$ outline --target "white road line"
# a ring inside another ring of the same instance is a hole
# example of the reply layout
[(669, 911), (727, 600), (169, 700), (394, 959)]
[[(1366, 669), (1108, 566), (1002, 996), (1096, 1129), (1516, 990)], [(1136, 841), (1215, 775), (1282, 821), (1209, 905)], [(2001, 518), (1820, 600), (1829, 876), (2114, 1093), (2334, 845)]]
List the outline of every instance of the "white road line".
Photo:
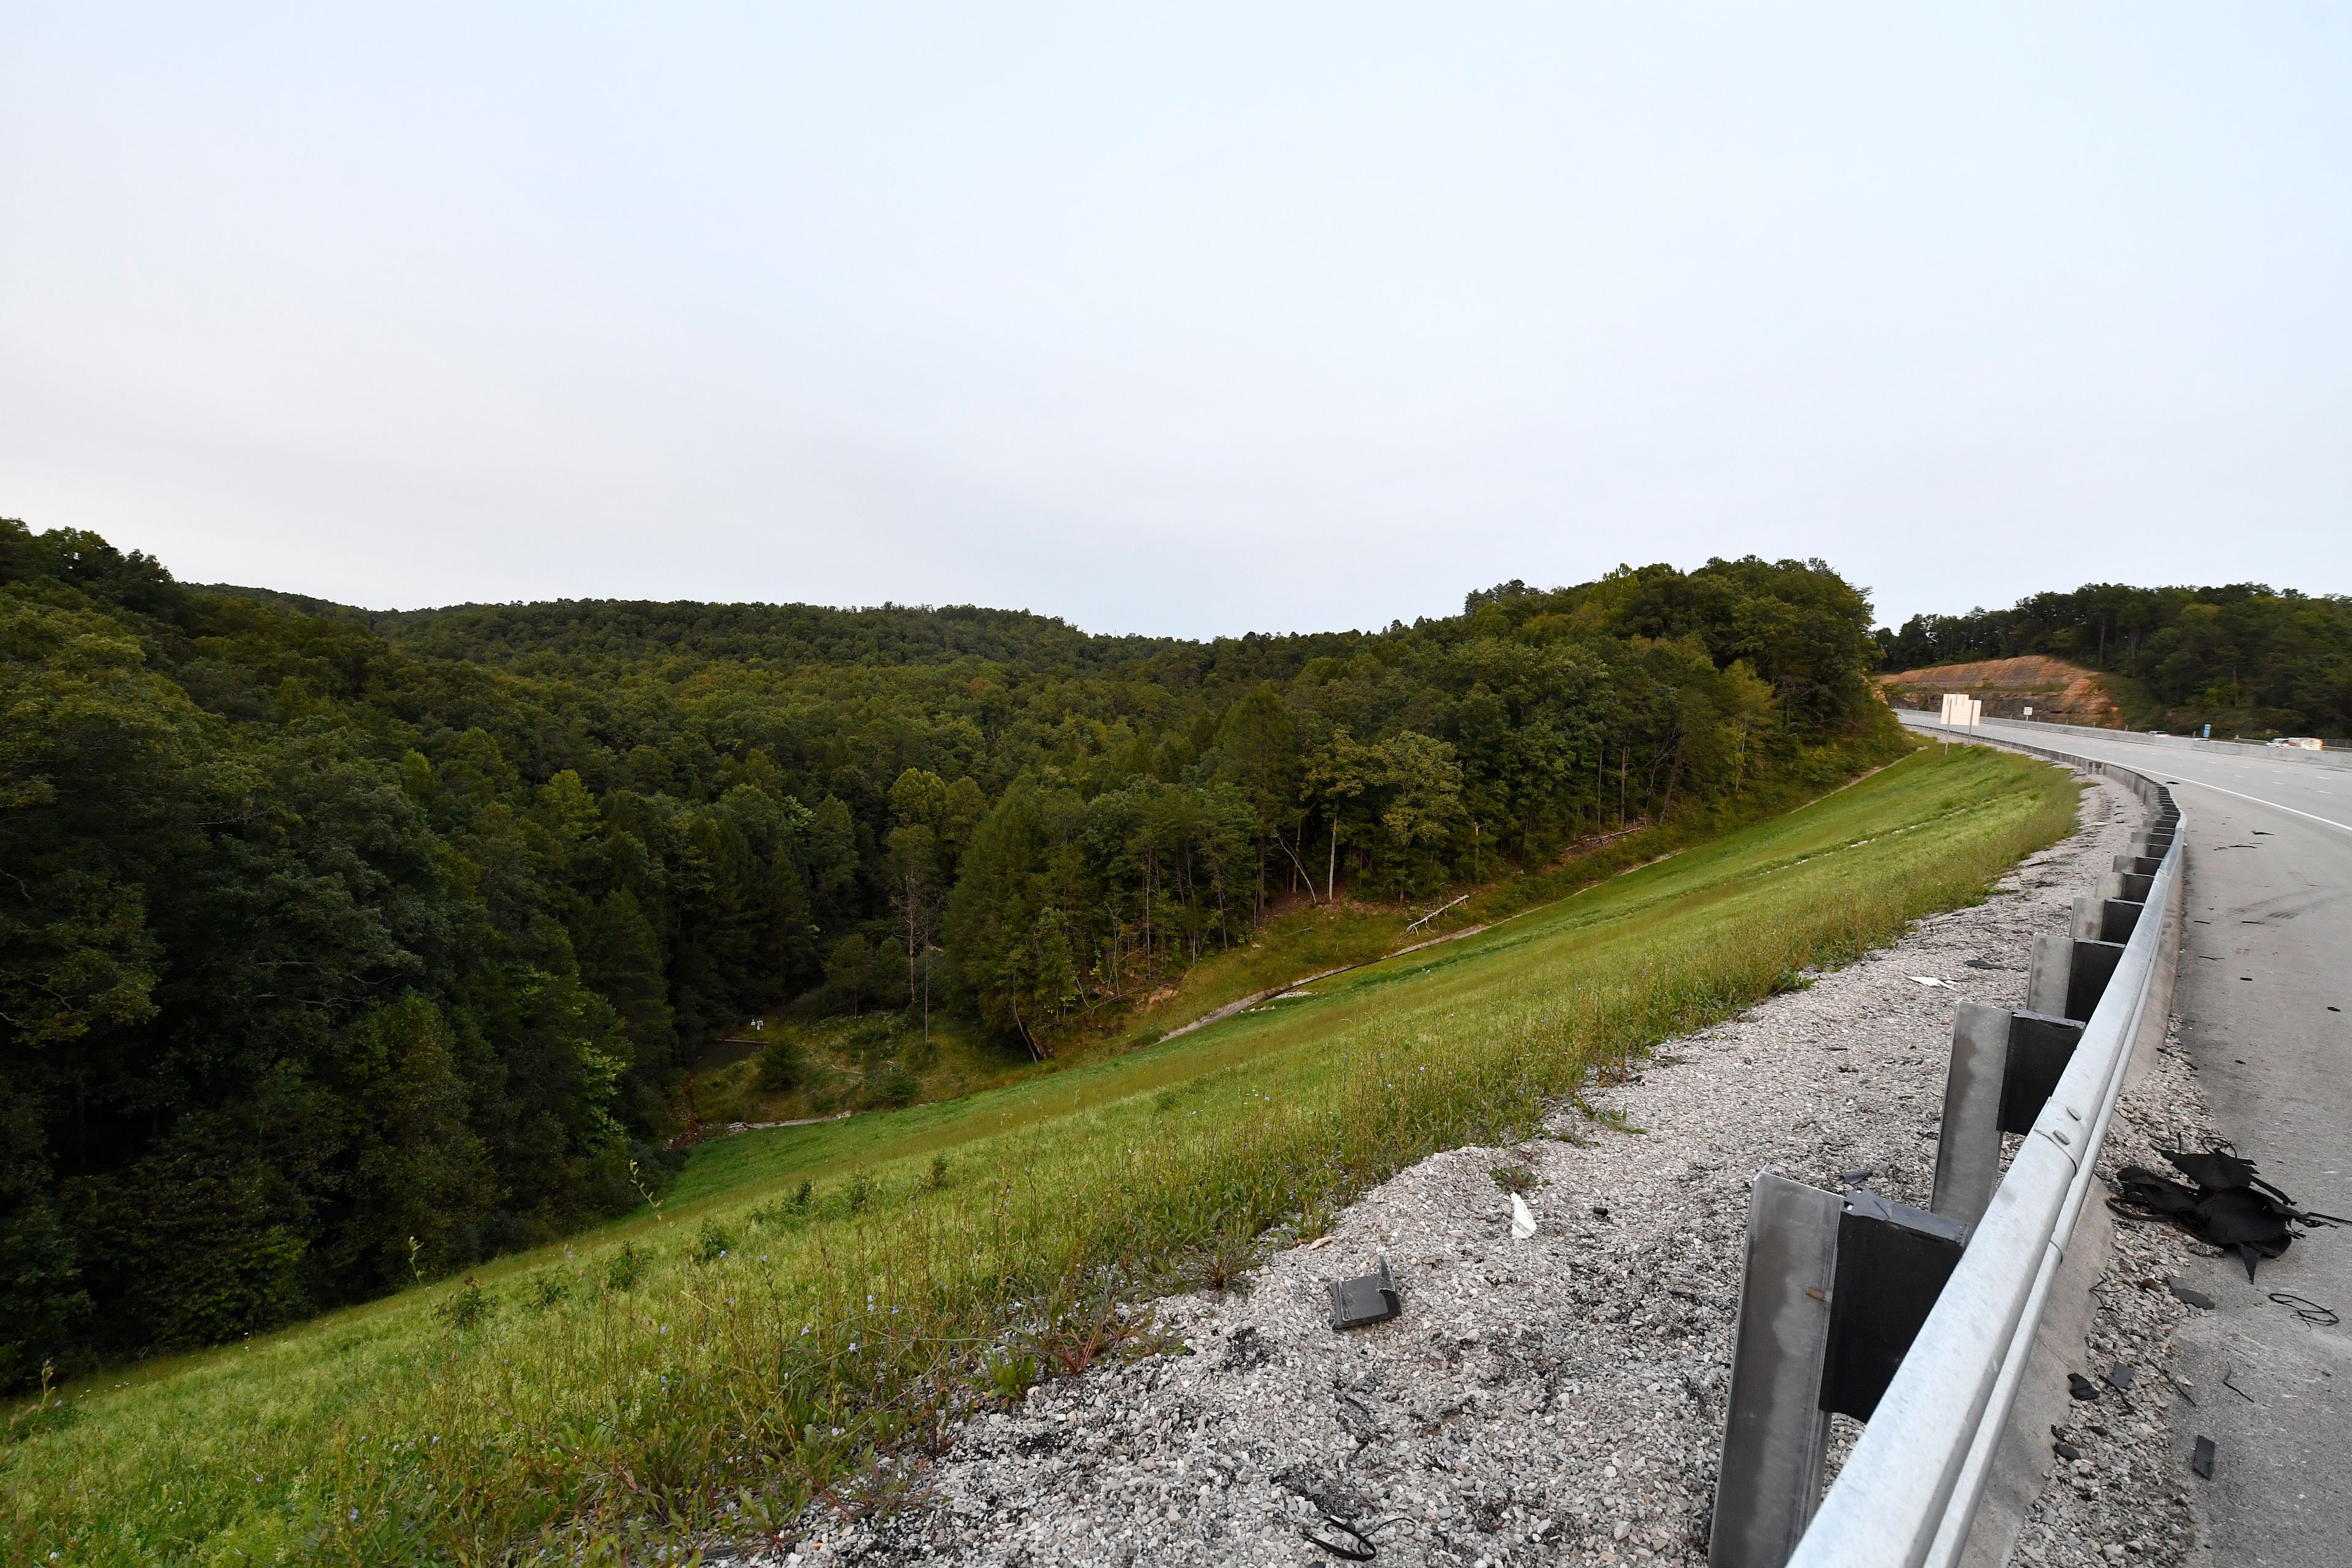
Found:
[(2352, 826), (2338, 822), (2284, 805), (2273, 801), (2193, 780), (2173, 781), (2220, 793), (2301, 816), (2352, 834)]

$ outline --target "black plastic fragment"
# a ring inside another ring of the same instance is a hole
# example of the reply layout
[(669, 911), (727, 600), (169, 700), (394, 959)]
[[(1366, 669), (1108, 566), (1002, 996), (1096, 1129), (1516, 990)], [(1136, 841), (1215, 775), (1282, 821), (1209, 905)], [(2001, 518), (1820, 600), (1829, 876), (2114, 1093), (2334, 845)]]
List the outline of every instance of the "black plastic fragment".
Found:
[(1332, 1327), (1339, 1331), (1366, 1326), (1397, 1318), (1402, 1310), (1401, 1297), (1385, 1255), (1379, 1255), (1377, 1273), (1328, 1283), (1333, 1304)]
[(2189, 1286), (2176, 1277), (2168, 1277), (2167, 1285), (2171, 1294), (2186, 1304), (2198, 1309), (2210, 1310), (2215, 1307), (2214, 1299), (2210, 1295)]
[(2105, 1376), (2105, 1380), (2118, 1390), (2127, 1392), (2133, 1385), (2136, 1376), (2136, 1371), (2130, 1364), (2117, 1363)]
[(2099, 1387), (2089, 1378), (2079, 1373), (2070, 1373), (2068, 1376), (2069, 1389), (2072, 1397), (2078, 1401), (2093, 1401), (2099, 1397)]
[(2062, 1440), (2053, 1444), (2054, 1454), (2062, 1459), (2071, 1462), (2081, 1458), (2081, 1450), (2072, 1444)]
[(2211, 1479), (2216, 1450), (2214, 1442), (2209, 1437), (2200, 1435), (2195, 1440), (2190, 1464), (2191, 1470), (2201, 1479)]

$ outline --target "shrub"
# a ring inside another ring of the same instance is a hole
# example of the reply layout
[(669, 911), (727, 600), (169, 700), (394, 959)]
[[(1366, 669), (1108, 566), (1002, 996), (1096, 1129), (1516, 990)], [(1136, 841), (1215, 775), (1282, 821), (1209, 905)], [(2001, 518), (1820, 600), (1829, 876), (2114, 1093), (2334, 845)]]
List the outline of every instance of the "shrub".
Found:
[(799, 1044), (788, 1036), (780, 1034), (766, 1040), (759, 1053), (757, 1080), (762, 1090), (783, 1091), (803, 1087), (808, 1079), (808, 1061)]
[(646, 1258), (631, 1245), (625, 1243), (618, 1253), (614, 1254), (607, 1266), (604, 1281), (608, 1289), (618, 1292), (629, 1291), (639, 1280), (645, 1271)]
[(486, 1322), (495, 1314), (497, 1299), (485, 1290), (475, 1278), (468, 1276), (456, 1293), (436, 1307), (436, 1311), (452, 1329), (460, 1331), (471, 1330)]
[(715, 1220), (708, 1218), (701, 1223), (690, 1255), (696, 1263), (705, 1265), (716, 1262), (733, 1247), (734, 1241), (730, 1233)]
[(884, 1067), (869, 1082), (868, 1098), (875, 1106), (885, 1108), (900, 1108), (912, 1104), (919, 1097), (921, 1086), (919, 1079), (904, 1067), (892, 1063)]

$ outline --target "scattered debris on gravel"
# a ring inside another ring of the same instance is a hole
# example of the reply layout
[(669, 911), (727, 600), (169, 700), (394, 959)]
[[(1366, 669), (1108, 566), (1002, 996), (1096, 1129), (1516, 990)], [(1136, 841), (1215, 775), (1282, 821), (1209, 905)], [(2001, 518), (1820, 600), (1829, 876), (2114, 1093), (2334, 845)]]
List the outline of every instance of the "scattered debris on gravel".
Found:
[[(1902, 942), (1667, 1047), (1588, 1092), (1523, 1146), (1453, 1150), (1401, 1173), (1340, 1215), (1329, 1236), (1267, 1258), (1242, 1293), (1164, 1300), (1158, 1324), (1186, 1348), (1033, 1388), (1019, 1407), (975, 1414), (929, 1467), (876, 1489), (903, 1501), (852, 1519), (816, 1506), (757, 1557), (710, 1561), (807, 1565), (936, 1561), (977, 1564), (1326, 1564), (1345, 1560), (1481, 1568), (1538, 1563), (1703, 1564), (1721, 1431), (1749, 1182), (1761, 1166), (1825, 1188), (1858, 1185), (1924, 1207), (1929, 1197), (1950, 1026), (1958, 1001), (2018, 1005), (2033, 938), (2058, 929), (2141, 818), (2136, 797), (2093, 780), (2077, 836), (2022, 863), (1986, 903), (1922, 921)], [(2126, 1225), (2091, 1355), (2139, 1369), (2129, 1392), (2105, 1383), (2077, 1417), (2076, 1450), (2027, 1530), (2029, 1562), (2077, 1563), (2111, 1542), (2168, 1552), (2186, 1520), (2169, 1501), (2183, 1479), (2165, 1473), (2163, 1332), (2188, 1308), (2162, 1287), (2167, 1260), (2190, 1243), (2168, 1230)], [(2186, 1062), (2171, 1048), (2126, 1106), (2109, 1160), (2143, 1158), (2151, 1141), (2203, 1147)], [(1345, 1332), (1332, 1329), (1330, 1281), (1375, 1272), (1385, 1258), (1402, 1297), (1400, 1317)], [(1515, 1239), (1510, 1190), (1523, 1187), (1536, 1233)]]

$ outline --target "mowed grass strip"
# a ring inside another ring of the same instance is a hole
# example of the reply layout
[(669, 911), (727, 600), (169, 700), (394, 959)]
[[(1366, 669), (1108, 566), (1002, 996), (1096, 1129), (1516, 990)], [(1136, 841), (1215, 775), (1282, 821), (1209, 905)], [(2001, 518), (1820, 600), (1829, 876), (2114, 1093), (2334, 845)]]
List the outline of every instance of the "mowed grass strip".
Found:
[(1977, 899), (2019, 857), (2071, 831), (2077, 791), (2056, 768), (1974, 748), (1923, 752), (1807, 806), (1451, 944), (1338, 978), (1315, 994), (1115, 1061), (946, 1106), (740, 1145), (694, 1211), (633, 1222), (465, 1284), (437, 1285), (268, 1339), (79, 1387), (60, 1408), (23, 1419), (0, 1458), (10, 1550), (31, 1562), (455, 1562), (618, 1559), (646, 1542), (718, 1526), (750, 1532), (786, 1520), (815, 1494), (855, 1509), (891, 1507), (902, 1473), (874, 1459), (944, 1421), (961, 1398), (1150, 1341), (1106, 1304), (1150, 1292), (1290, 1216), (1326, 1213), (1433, 1151), (1522, 1136), (1591, 1069), (1744, 1009), (1808, 967), (1845, 963), (1922, 915)]

